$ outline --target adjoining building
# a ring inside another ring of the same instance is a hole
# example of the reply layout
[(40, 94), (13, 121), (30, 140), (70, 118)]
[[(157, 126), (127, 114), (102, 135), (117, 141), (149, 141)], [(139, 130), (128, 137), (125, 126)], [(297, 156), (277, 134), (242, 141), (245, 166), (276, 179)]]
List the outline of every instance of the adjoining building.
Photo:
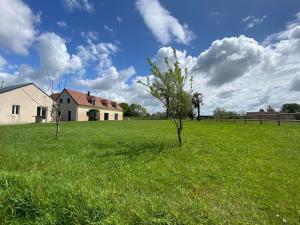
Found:
[(56, 93), (51, 96), (59, 105), (59, 113), (61, 117), (61, 121), (86, 121), (109, 120), (123, 120), (123, 110), (119, 104), (115, 101), (110, 100), (103, 98), (91, 95), (90, 92), (84, 93), (77, 91), (68, 89), (64, 89), (61, 93)]
[(48, 122), (52, 121), (51, 112), (53, 101), (48, 95), (37, 86), (33, 83), (27, 83), (5, 87), (0, 89), (0, 124), (16, 124), (27, 123), (44, 122)]

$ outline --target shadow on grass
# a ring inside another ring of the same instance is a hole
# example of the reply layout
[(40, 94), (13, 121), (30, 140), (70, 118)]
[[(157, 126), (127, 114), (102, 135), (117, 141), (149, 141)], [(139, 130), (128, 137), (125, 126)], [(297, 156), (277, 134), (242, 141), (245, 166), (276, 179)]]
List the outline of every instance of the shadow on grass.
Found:
[(96, 158), (106, 158), (125, 157), (129, 160), (135, 160), (141, 156), (145, 154), (150, 155), (149, 160), (162, 153), (165, 153), (172, 150), (179, 146), (171, 141), (155, 141), (151, 142), (146, 140), (144, 141), (134, 142), (119, 141), (112, 145), (111, 143), (105, 144), (100, 142), (94, 143), (95, 148), (100, 150), (103, 149), (104, 151), (94, 152), (90, 153), (89, 157)]

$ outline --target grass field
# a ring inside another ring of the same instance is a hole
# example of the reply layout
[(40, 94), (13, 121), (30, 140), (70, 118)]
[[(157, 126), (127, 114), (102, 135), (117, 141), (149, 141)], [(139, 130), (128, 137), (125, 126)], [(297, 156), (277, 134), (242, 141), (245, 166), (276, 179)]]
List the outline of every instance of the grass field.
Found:
[(196, 122), (186, 121), (183, 133), (183, 146), (178, 148), (174, 125), (169, 121), (137, 121), (64, 123), (61, 127), (61, 137), (58, 141), (53, 137), (54, 124), (41, 124), (6, 126), (0, 126), (0, 224), (218, 224), (296, 224), (300, 222), (300, 124), (282, 124), (281, 128), (272, 123), (260, 125), (256, 123), (210, 122), (206, 121)]

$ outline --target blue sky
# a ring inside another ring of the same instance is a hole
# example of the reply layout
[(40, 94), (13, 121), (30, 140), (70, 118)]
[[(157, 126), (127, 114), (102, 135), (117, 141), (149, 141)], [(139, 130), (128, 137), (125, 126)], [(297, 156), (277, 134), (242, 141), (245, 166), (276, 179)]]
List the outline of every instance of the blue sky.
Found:
[(161, 110), (160, 105), (140, 87), (135, 82), (150, 73), (146, 58), (151, 57), (163, 68), (163, 58), (170, 55), (170, 47), (174, 47), (178, 50), (182, 66), (187, 67), (195, 80), (194, 89), (203, 93), (205, 98), (204, 112), (209, 114), (217, 105), (232, 110), (256, 110), (270, 104), (277, 108), (287, 101), (299, 101), (300, 83), (299, 67), (300, 53), (294, 50), (300, 50), (300, 1), (290, 0), (257, 0), (247, 1), (233, 0), (229, 1), (173, 0), (131, 0), (127, 1), (107, 0), (59, 0), (55, 1), (19, 0), (0, 0), (0, 77), (7, 85), (20, 82), (35, 82), (43, 88), (47, 89), (49, 75), (58, 84), (67, 76), (67, 87), (84, 91), (89, 90), (104, 97), (143, 104), (151, 112)]

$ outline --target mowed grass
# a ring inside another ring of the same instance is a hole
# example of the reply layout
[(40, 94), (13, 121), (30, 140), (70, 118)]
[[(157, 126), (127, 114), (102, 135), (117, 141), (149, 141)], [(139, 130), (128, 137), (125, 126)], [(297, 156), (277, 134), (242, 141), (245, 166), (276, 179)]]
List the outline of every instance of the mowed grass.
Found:
[(300, 212), (300, 124), (290, 124), (284, 123), (279, 128), (274, 122), (261, 125), (254, 121), (246, 125), (242, 123), (205, 121), (186, 121), (183, 133), (183, 146), (178, 148), (174, 124), (169, 121), (129, 121), (62, 123), (59, 141), (54, 138), (54, 124), (41, 124), (6, 126), (0, 126), (0, 224), (284, 224), (299, 224)]

